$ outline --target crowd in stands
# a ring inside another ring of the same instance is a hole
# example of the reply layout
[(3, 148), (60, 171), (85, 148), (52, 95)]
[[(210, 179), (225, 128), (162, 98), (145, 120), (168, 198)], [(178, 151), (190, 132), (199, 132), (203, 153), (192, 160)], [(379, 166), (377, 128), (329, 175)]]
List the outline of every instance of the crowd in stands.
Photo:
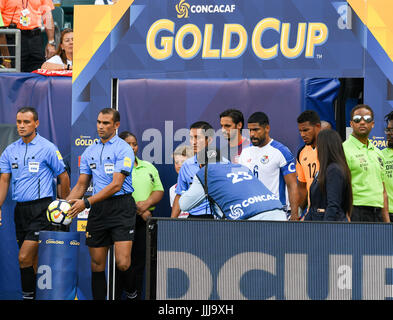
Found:
[[(72, 64), (73, 56), (72, 52), (73, 46), (73, 34), (71, 29), (67, 28), (62, 30), (59, 43), (56, 43), (55, 36), (55, 26), (52, 11), (54, 7), (52, 0), (28, 1), (24, 2), (15, 0), (0, 0), (0, 12), (2, 24), (0, 24), (0, 28), (5, 29), (20, 30), (21, 39), (20, 46), (20, 72), (32, 72), (38, 69), (53, 70), (72, 70)], [(16, 68), (16, 39), (15, 34), (8, 34), (0, 33), (1, 55), (2, 59), (1, 68)], [(45, 30), (47, 40), (44, 48), (44, 44), (41, 29)]]

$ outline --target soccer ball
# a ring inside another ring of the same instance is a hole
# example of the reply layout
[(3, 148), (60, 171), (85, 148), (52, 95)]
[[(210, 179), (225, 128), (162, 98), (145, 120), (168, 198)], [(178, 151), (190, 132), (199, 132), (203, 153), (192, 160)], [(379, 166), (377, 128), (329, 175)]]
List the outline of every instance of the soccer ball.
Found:
[(69, 217), (68, 218), (67, 214), (71, 206), (66, 200), (58, 199), (60, 200), (55, 200), (49, 204), (49, 205), (46, 212), (48, 220), (53, 224), (56, 225), (69, 225), (73, 219)]

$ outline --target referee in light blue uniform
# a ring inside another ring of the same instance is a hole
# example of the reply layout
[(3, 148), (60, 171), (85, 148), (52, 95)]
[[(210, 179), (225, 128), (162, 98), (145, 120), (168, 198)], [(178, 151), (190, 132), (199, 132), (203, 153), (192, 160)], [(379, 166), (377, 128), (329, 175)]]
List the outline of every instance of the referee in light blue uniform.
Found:
[(16, 231), (16, 236), (19, 247), (19, 260), (23, 299), (35, 299), (35, 268), (37, 259), (39, 234), (40, 230), (54, 230), (46, 216), (46, 210), (48, 206), (55, 197), (54, 178), (58, 177), (60, 184), (60, 197), (65, 199), (70, 191), (70, 184), (69, 177), (60, 153), (55, 145), (38, 134), (36, 130), (39, 125), (38, 114), (34, 108), (25, 107), (18, 110), (16, 117), (17, 130), (21, 138), (7, 147), (0, 158), (0, 223), (1, 221), (1, 208), (6, 198), (10, 182), (12, 191), (12, 199), (16, 201), (14, 216)]
[[(100, 140), (88, 147), (83, 153), (81, 158), (79, 179), (68, 197), (69, 202), (73, 204), (69, 213), (73, 217), (86, 208), (90, 208), (86, 230), (86, 244), (89, 248), (91, 258), (92, 276), (92, 292), (94, 300), (104, 300), (106, 296), (106, 285), (105, 270), (107, 253), (110, 245), (114, 244), (116, 264), (117, 268), (120, 272), (120, 277), (124, 283), (125, 292), (131, 293), (131, 283), (126, 273), (130, 272), (131, 256), (131, 251), (134, 235), (136, 208), (135, 202), (132, 196), (133, 191), (131, 174), (135, 159), (132, 148), (122, 139), (117, 136), (116, 131), (120, 125), (120, 113), (113, 108), (105, 108), (100, 111), (97, 120), (97, 130)], [(89, 186), (92, 179), (93, 185), (93, 194), (90, 198), (81, 199)]]
[[(179, 173), (177, 186), (175, 192), (180, 195), (188, 190), (192, 184), (196, 173), (200, 170), (200, 165), (197, 160), (197, 156), (196, 155), (186, 160), (183, 164)], [(189, 213), (189, 217), (200, 218), (214, 218), (212, 217), (208, 201), (206, 199), (201, 202), (198, 206), (194, 207), (188, 211)]]
[[(190, 127), (190, 143), (193, 149), (195, 156), (188, 159), (184, 162), (180, 169), (177, 182), (177, 186), (175, 190), (176, 195), (174, 199), (171, 215), (172, 218), (177, 218), (181, 211), (179, 207), (179, 200), (181, 195), (189, 189), (193, 182), (194, 176), (200, 170), (200, 165), (197, 160), (196, 155), (199, 151), (205, 148), (213, 142), (214, 130), (210, 124), (204, 121), (199, 121), (194, 123)], [(211, 213), (208, 201), (204, 201), (196, 207), (189, 211), (188, 218), (199, 218), (210, 219), (214, 218)]]

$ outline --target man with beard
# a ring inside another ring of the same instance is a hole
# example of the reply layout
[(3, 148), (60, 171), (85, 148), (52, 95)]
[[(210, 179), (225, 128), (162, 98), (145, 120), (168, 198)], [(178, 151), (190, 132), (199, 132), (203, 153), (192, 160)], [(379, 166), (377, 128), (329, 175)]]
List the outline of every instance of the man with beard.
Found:
[[(225, 141), (225, 145), (220, 145), (220, 150), (222, 155), (233, 163), (237, 163), (240, 155), (243, 149), (251, 144), (248, 138), (243, 136), (241, 132), (244, 126), (244, 118), (242, 112), (236, 109), (228, 109), (220, 114), (220, 124), (222, 129), (222, 133), (224, 137), (227, 141)], [(229, 152), (227, 154), (223, 152)]]
[(284, 208), (286, 208), (287, 214), (291, 216), (290, 220), (298, 220), (298, 199), (295, 163), (294, 157), (288, 148), (281, 143), (271, 138), (269, 134), (270, 130), (269, 120), (266, 114), (262, 112), (255, 112), (248, 118), (248, 128), (250, 132), (250, 138), (252, 146), (244, 149), (239, 158), (239, 163), (249, 168), (253, 173), (273, 194), (279, 198)]
[(374, 125), (374, 114), (370, 106), (363, 104), (359, 104), (352, 109), (350, 122), (353, 132), (343, 144), (344, 151), (349, 168), (351, 172), (351, 181), (353, 192), (353, 208), (351, 217), (351, 221), (380, 222), (390, 222), (388, 211), (388, 200), (385, 188), (385, 167), (382, 152), (370, 142), (368, 137)]
[(385, 116), (386, 125), (385, 132), (387, 139), (387, 147), (381, 151), (384, 156), (385, 164), (385, 176), (386, 174), (385, 186), (388, 198), (389, 214), (391, 223), (393, 220), (393, 111)]
[(308, 206), (309, 188), (315, 176), (319, 169), (319, 162), (317, 156), (317, 152), (316, 145), (317, 137), (321, 129), (321, 123), (319, 115), (314, 110), (306, 110), (300, 114), (297, 120), (299, 132), (305, 144), (304, 146), (300, 148), (297, 154), (296, 171), (298, 181), (298, 185), (299, 207), (303, 209)]

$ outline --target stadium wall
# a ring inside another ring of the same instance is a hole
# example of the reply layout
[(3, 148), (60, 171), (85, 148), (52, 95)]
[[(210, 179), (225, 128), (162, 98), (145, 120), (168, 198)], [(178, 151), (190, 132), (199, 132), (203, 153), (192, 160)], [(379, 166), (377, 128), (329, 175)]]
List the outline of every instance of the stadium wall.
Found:
[(393, 225), (384, 223), (347, 223), (283, 222), (176, 220), (158, 218), (151, 221), (148, 235), (150, 251), (148, 264), (150, 277), (147, 288), (149, 298), (160, 300), (180, 299), (193, 300), (265, 300), (391, 300), (393, 296)]

